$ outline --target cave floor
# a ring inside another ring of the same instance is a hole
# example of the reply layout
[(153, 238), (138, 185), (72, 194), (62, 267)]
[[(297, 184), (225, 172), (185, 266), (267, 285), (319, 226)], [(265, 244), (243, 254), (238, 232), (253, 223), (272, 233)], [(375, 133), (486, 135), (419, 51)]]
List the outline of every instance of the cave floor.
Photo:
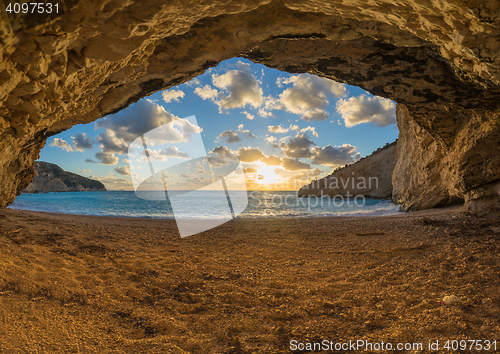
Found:
[[(498, 214), (467, 214), (459, 207), (392, 216), (356, 218), (238, 219), (199, 235), (180, 239), (174, 220), (143, 219), (81, 216), (21, 211), (8, 209), (0, 211), (0, 353), (290, 353), (290, 343), (312, 343), (326, 340), (338, 343), (361, 339), (376, 343), (424, 343), (439, 341), (441, 347), (449, 340), (500, 340), (500, 219)], [(440, 302), (448, 295), (456, 295), (461, 300), (449, 306)]]

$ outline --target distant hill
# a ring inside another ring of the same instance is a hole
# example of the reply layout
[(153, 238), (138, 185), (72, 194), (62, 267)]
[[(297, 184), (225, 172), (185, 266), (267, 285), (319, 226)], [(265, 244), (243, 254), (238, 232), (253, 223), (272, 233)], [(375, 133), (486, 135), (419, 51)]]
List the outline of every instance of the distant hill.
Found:
[(57, 165), (48, 162), (36, 161), (34, 165), (35, 169), (35, 176), (32, 181), (22, 192), (23, 193), (63, 192), (74, 191), (106, 191), (105, 187), (101, 182), (94, 180), (69, 172), (65, 171)]

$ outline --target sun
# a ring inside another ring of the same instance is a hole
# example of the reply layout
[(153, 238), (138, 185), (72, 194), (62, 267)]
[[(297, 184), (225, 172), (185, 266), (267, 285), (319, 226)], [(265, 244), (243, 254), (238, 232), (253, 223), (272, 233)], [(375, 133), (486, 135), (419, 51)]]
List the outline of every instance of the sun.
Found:
[(281, 181), (281, 177), (274, 172), (275, 167), (271, 166), (263, 165), (257, 169), (256, 176), (256, 182), (260, 184), (275, 184), (280, 182)]

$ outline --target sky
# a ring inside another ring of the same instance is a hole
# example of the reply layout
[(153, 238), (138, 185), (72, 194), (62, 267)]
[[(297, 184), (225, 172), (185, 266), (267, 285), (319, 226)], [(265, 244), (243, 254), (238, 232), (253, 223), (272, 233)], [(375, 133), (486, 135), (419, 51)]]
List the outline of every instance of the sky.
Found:
[[(134, 183), (138, 184), (155, 173), (160, 173), (170, 189), (195, 189), (211, 184), (216, 176), (230, 173), (241, 161), (248, 190), (296, 190), (313, 179), (327, 176), (334, 169), (354, 162), (397, 138), (398, 134), (395, 115), (395, 103), (388, 99), (372, 95), (360, 88), (308, 74), (291, 74), (266, 67), (241, 58), (234, 58), (225, 61), (186, 83), (148, 96), (115, 114), (104, 117), (90, 124), (76, 126), (49, 139), (40, 154), (39, 160), (55, 163), (65, 170), (101, 181), (108, 190), (134, 190)], [(160, 186), (153, 182), (151, 189)]]

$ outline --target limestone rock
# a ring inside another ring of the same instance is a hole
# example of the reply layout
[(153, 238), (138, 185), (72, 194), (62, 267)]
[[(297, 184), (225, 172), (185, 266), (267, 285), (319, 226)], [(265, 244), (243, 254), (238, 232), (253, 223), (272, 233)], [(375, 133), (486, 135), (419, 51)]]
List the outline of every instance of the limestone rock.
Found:
[(100, 182), (63, 170), (58, 165), (40, 161), (36, 161), (34, 165), (35, 167), (35, 175), (31, 183), (21, 192), (28, 193), (60, 192), (77, 191), (106, 191), (105, 186)]
[[(407, 110), (409, 132), (402, 131), (407, 137), (400, 140), (396, 162), (398, 174), (395, 181), (397, 200), (408, 208), (426, 208), (464, 195), (469, 204), (477, 194), (486, 186), (500, 181), (499, 111), (500, 97), (500, 2), (493, 1), (451, 0), (432, 1), (412, 0), (347, 1), (335, 0), (233, 0), (194, 2), (158, 0), (139, 1), (63, 0), (64, 12), (58, 17), (35, 22), (20, 15), (9, 20), (0, 10), (0, 207), (5, 207), (26, 187), (34, 176), (33, 163), (47, 138), (78, 124), (87, 123), (120, 110), (149, 94), (187, 81), (228, 58), (240, 56), (271, 67), (295, 73), (307, 72), (361, 87), (374, 94), (392, 99)], [(413, 176), (409, 191), (405, 191), (402, 176)], [(425, 200), (430, 197), (429, 186), (438, 193), (432, 202)], [(426, 176), (436, 177), (432, 181), (424, 182)], [(408, 152), (414, 160), (408, 161)]]
[(398, 145), (394, 144), (386, 149), (376, 152), (369, 156), (343, 168), (335, 171), (331, 175), (313, 182), (301, 188), (298, 192), (299, 197), (327, 195), (331, 197), (339, 196), (346, 197), (353, 197), (360, 195), (371, 198), (391, 198), (393, 189), (392, 182), (392, 170)]

